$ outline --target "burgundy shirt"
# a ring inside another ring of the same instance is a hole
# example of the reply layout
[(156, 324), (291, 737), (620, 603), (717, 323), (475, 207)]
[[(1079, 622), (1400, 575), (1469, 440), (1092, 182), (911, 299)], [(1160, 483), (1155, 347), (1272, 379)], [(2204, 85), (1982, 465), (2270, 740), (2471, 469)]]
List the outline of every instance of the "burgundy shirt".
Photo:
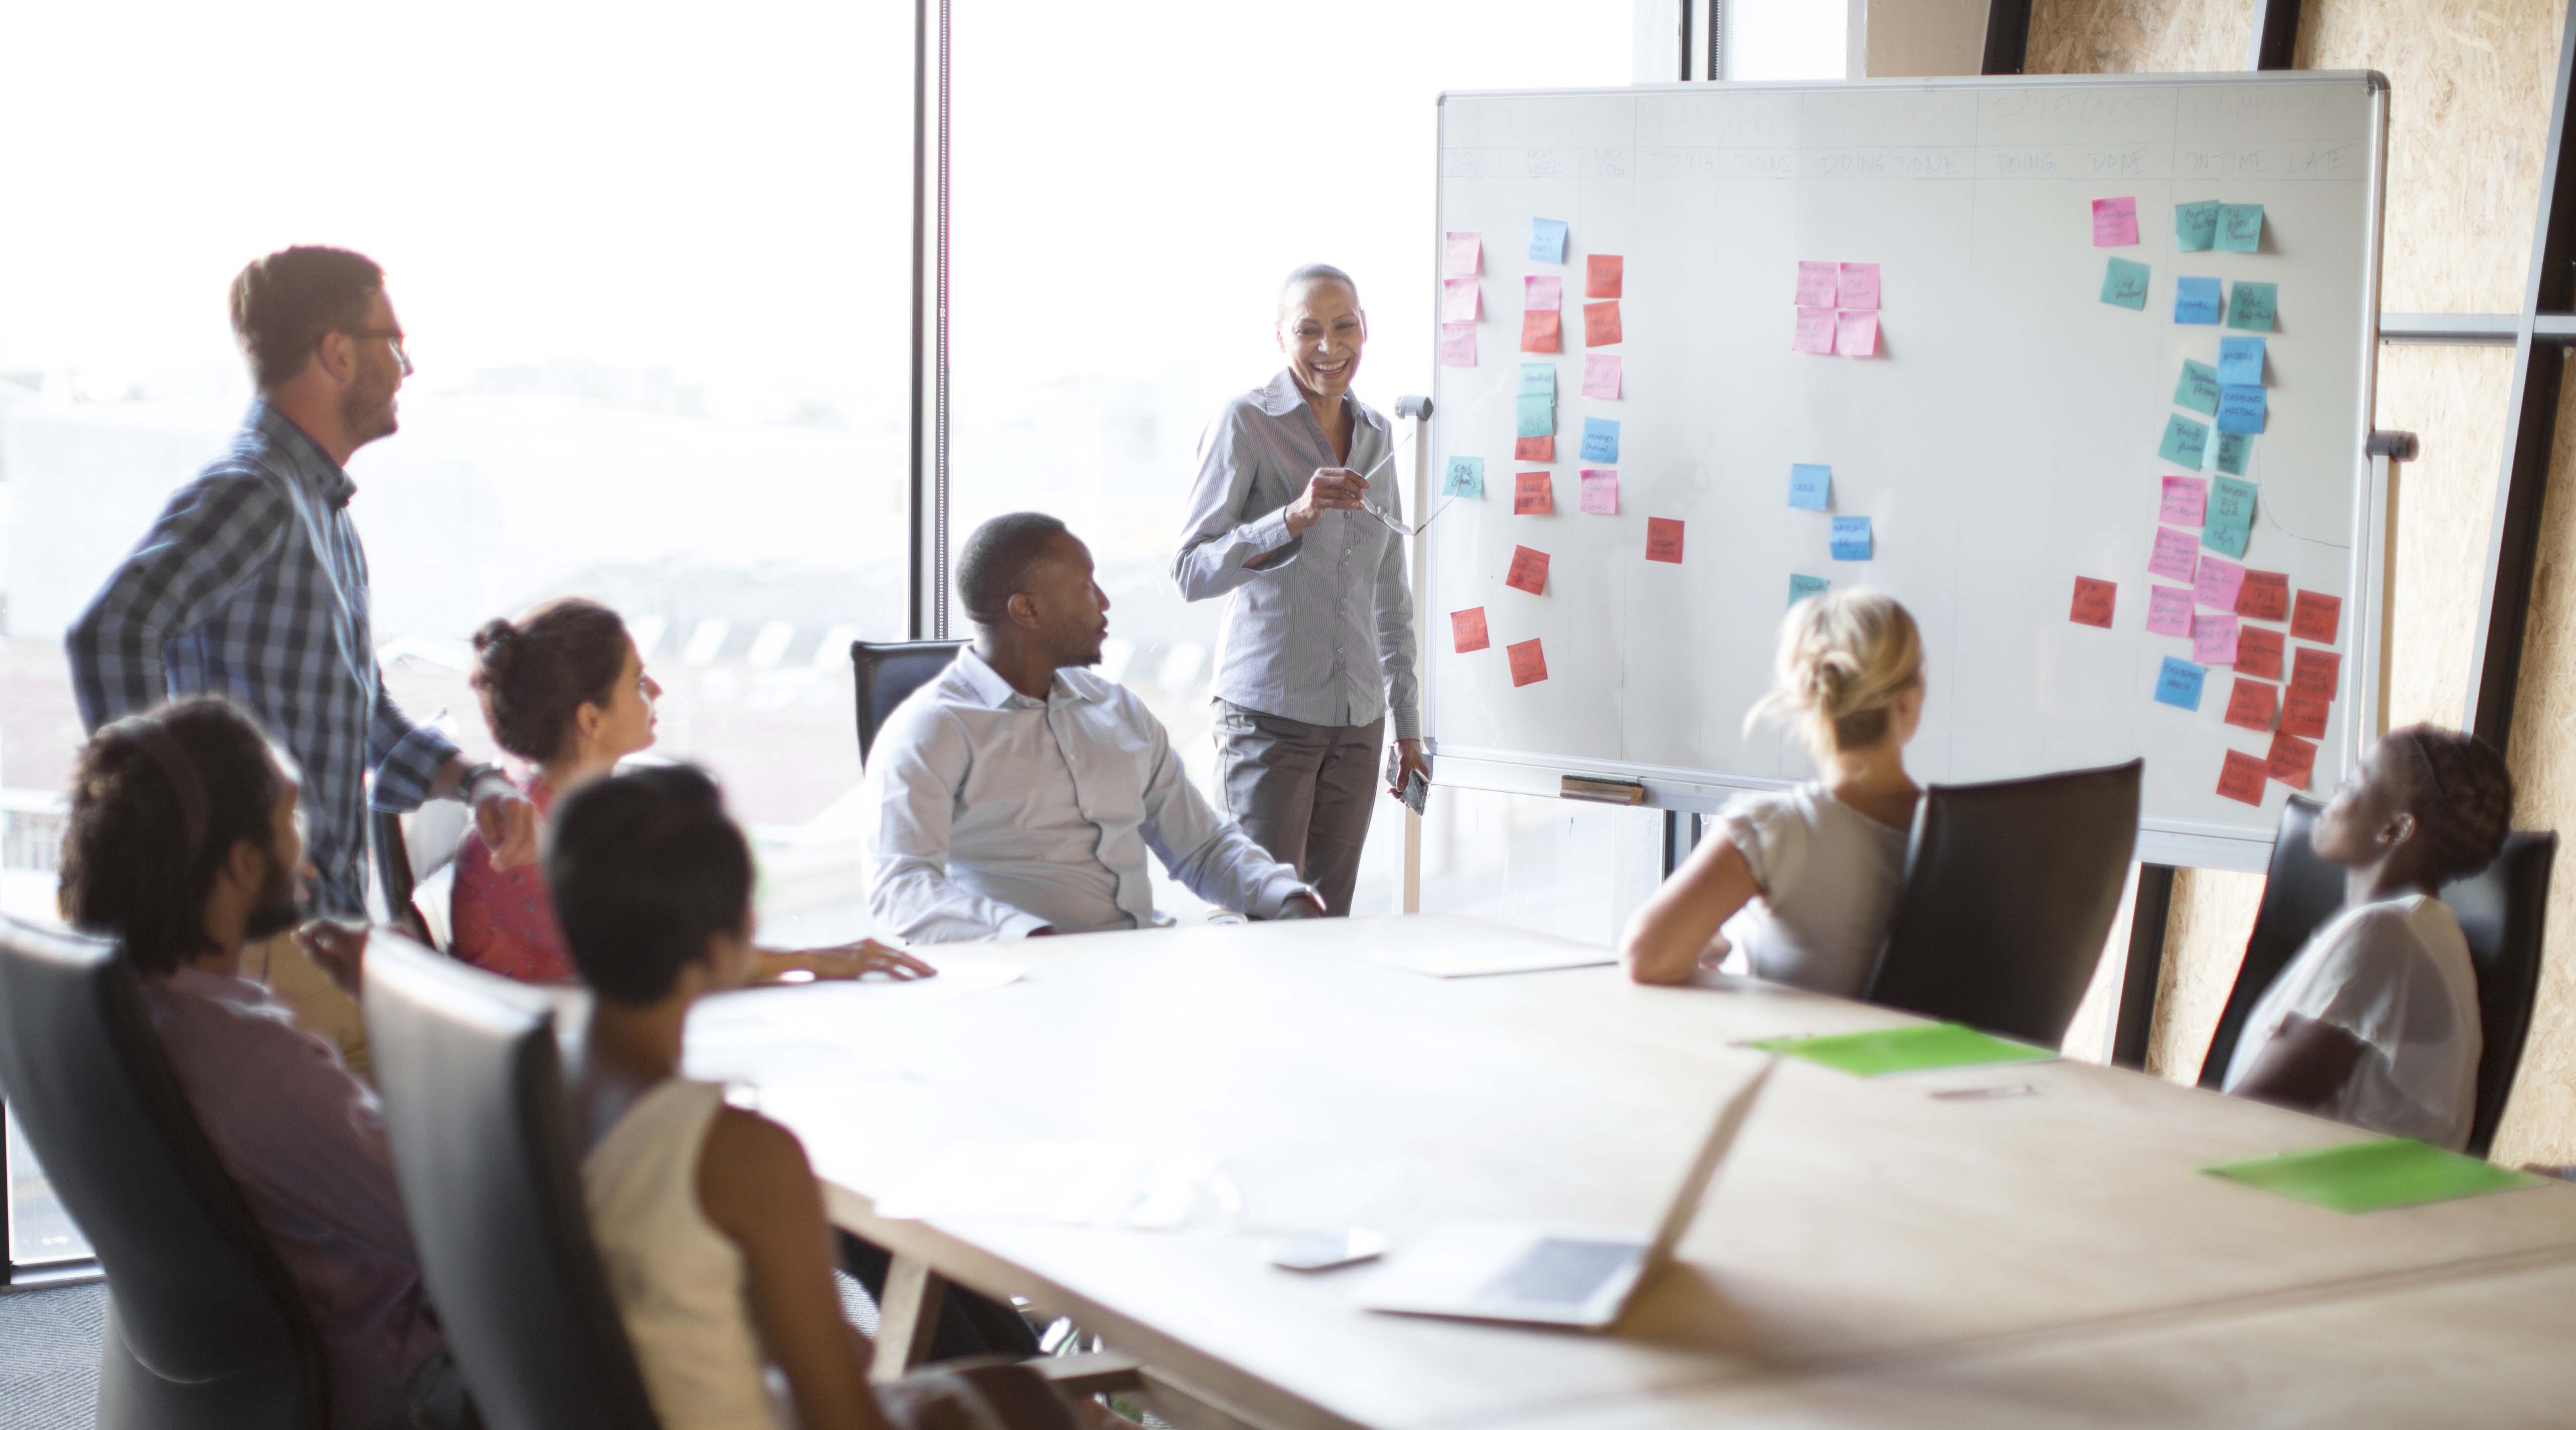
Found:
[[(454, 956), (486, 970), (531, 983), (572, 983), (580, 979), (558, 922), (541, 861), (502, 871), (492, 868), (491, 853), (477, 826), (469, 829), (455, 861), (450, 912)], [(521, 786), (542, 817), (551, 809), (553, 790), (534, 773)]]

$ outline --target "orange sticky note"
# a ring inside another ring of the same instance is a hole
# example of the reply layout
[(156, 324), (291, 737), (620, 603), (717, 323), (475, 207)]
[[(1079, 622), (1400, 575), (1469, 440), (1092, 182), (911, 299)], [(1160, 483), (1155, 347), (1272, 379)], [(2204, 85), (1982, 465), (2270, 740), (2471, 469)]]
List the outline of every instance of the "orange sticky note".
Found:
[(1552, 512), (1552, 481), (1548, 471), (1517, 472), (1515, 480), (1514, 514), (1544, 514)]
[(1586, 302), (1583, 309), (1586, 347), (1596, 347), (1620, 344), (1623, 340), (1619, 307), (1617, 300)]
[(1585, 296), (1593, 298), (1617, 298), (1622, 296), (1624, 259), (1619, 255), (1592, 254), (1587, 256), (1586, 269)]
[(2311, 783), (2317, 745), (2284, 731), (2274, 736), (2266, 765), (2267, 776), (2296, 790), (2306, 790)]
[(2339, 683), (2340, 657), (2338, 653), (2310, 647), (2300, 647), (2294, 658), (2290, 684), (2294, 691), (2328, 701), (2334, 699)]
[(2305, 589), (2298, 591), (2291, 619), (2291, 634), (2300, 639), (2330, 645), (2336, 641), (2339, 624), (2341, 598)]
[(2310, 738), (2322, 738), (2325, 733), (2329, 706), (2325, 698), (2292, 690), (2283, 703), (2280, 720), (2280, 729), (2285, 732)]
[(1484, 608), (1478, 607), (1452, 613), (1454, 648), (1459, 654), (1488, 649), (1489, 641)]
[(1554, 310), (1526, 310), (1524, 314), (1520, 351), (1535, 353), (1554, 353), (1561, 350), (1561, 313)]
[(2275, 681), (2282, 678), (2285, 641), (2280, 632), (2266, 628), (2241, 624), (2235, 671), (2239, 676), (2252, 676)]
[(1523, 546), (1516, 546), (1507, 575), (1506, 585), (1532, 594), (1544, 594), (1550, 559), (1548, 554)]
[(2226, 798), (2260, 807), (2267, 767), (2264, 761), (2244, 752), (2232, 749), (2226, 752), (2217, 786), (2217, 793)]
[(1678, 519), (1648, 518), (1647, 560), (1680, 564), (1683, 559), (1684, 537), (1684, 522)]
[(2285, 573), (2247, 570), (2243, 574), (2243, 583), (2238, 592), (2234, 608), (2238, 616), (2277, 621), (2286, 618), (2288, 603), (2287, 577)]
[(1554, 435), (1516, 438), (1514, 460), (1520, 462), (1552, 462), (1554, 458)]
[(2225, 723), (2260, 732), (2269, 731), (2277, 712), (2279, 688), (2268, 682), (2240, 677), (2234, 680), (2224, 717)]
[(2074, 582), (2074, 593), (2070, 618), (2075, 623), (2106, 629), (2112, 627), (2116, 594), (2116, 583), (2078, 576)]
[(1534, 639), (1507, 646), (1507, 654), (1514, 686), (1518, 687), (1547, 680), (1548, 674), (1540, 639)]

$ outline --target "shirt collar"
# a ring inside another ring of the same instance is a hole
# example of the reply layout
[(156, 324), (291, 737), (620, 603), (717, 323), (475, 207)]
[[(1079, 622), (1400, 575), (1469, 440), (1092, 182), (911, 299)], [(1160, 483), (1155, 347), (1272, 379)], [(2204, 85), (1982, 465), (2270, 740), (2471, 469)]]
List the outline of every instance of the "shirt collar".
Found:
[(255, 401), (246, 417), (246, 426), (260, 436), (272, 452), (283, 459), (284, 468), (333, 508), (345, 507), (357, 489), (340, 465), (321, 449), (315, 440), (265, 399)]
[[(1024, 696), (985, 661), (970, 645), (962, 649), (954, 667), (977, 699), (987, 707), (997, 709), (1014, 708), (1013, 701), (1019, 701), (1019, 708), (1035, 708), (1039, 703)], [(1103, 691), (1094, 688), (1104, 683), (1086, 673), (1060, 668), (1054, 675), (1048, 704), (1059, 698), (1086, 704), (1099, 699)]]
[[(1261, 392), (1261, 403), (1264, 411), (1273, 417), (1283, 417), (1293, 414), (1306, 405), (1305, 391), (1298, 385), (1292, 369), (1283, 368)], [(1358, 424), (1382, 429), (1383, 421), (1375, 411), (1347, 392), (1342, 400)]]

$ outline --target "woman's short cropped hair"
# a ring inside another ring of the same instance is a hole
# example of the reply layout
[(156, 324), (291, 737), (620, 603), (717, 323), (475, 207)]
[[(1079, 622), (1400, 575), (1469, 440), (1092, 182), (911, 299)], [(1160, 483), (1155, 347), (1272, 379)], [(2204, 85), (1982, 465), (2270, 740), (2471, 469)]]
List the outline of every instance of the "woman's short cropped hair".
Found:
[(1898, 601), (1872, 588), (1856, 588), (1810, 596), (1794, 604), (1782, 622), (1775, 659), (1775, 687), (1747, 714), (1746, 732), (1765, 719), (1791, 724), (1820, 763), (1839, 751), (1867, 747), (1885, 738), (1897, 700), (1921, 682), (1923, 651), (1917, 623)]

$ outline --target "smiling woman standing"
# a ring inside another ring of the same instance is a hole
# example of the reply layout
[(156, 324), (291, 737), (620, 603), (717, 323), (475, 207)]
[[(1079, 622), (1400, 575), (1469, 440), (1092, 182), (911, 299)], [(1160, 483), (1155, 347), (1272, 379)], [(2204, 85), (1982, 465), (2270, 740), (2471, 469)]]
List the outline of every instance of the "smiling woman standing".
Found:
[(1249, 835), (1323, 893), (1330, 914), (1347, 916), (1370, 817), (1378, 758), (1391, 718), (1400, 761), (1391, 794), (1409, 771), (1429, 772), (1421, 746), (1411, 603), (1402, 547), (1389, 522), (1403, 519), (1392, 469), (1377, 470), (1392, 446), (1389, 421), (1350, 393), (1368, 333), (1355, 282), (1338, 268), (1317, 263), (1291, 272), (1280, 291), (1276, 336), (1288, 365), (1266, 385), (1232, 399), (1204, 434), (1174, 575), (1184, 600), (1225, 597), (1215, 687), (1220, 802)]

